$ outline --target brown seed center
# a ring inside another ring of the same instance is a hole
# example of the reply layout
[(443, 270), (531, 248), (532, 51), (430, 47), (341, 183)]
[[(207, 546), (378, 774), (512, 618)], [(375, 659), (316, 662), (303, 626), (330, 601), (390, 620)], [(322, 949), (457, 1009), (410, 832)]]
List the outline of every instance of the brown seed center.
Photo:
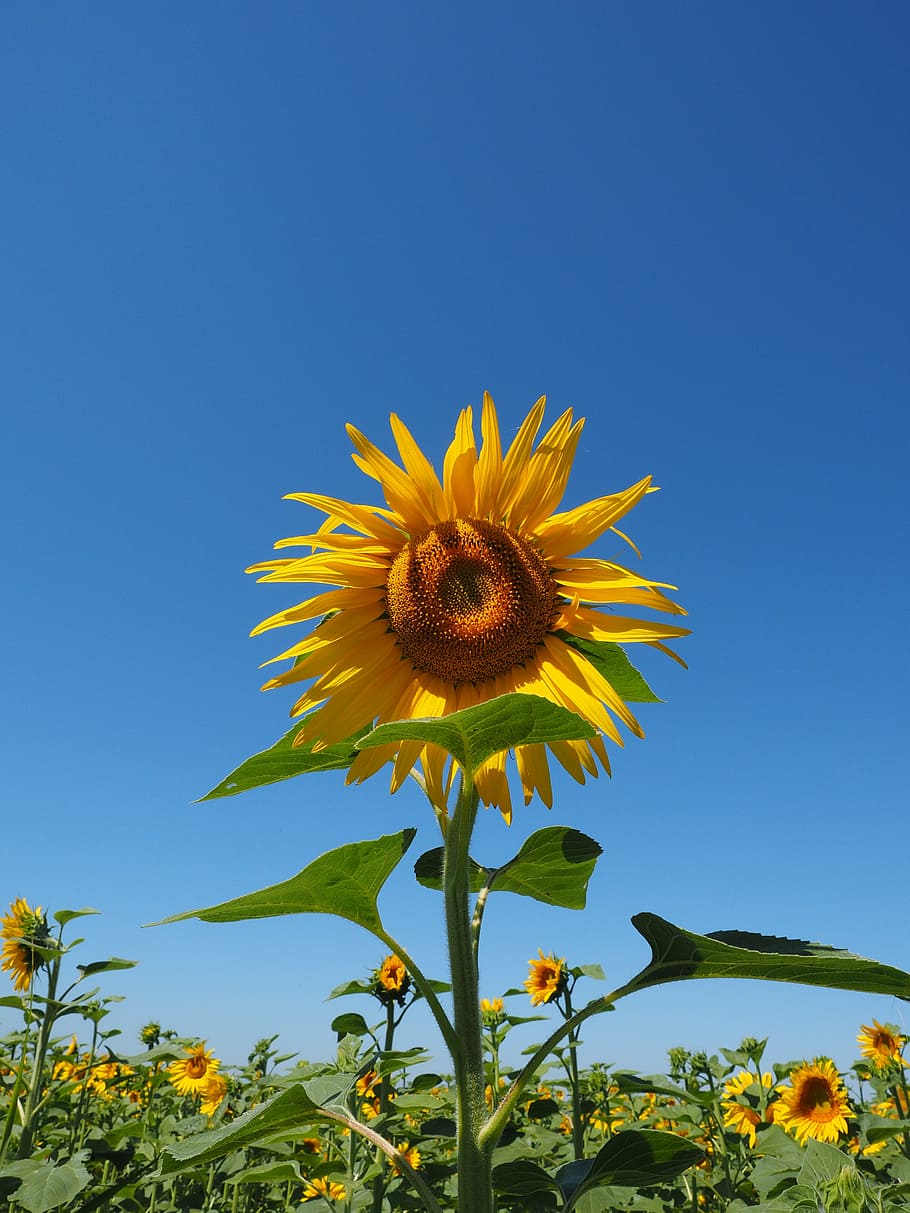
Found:
[(454, 685), (488, 680), (530, 660), (552, 626), (558, 613), (556, 586), (542, 557), (526, 540), (504, 527), (475, 517), (441, 522), (407, 544), (394, 560), (387, 582), (387, 612), (401, 651), (417, 668)]

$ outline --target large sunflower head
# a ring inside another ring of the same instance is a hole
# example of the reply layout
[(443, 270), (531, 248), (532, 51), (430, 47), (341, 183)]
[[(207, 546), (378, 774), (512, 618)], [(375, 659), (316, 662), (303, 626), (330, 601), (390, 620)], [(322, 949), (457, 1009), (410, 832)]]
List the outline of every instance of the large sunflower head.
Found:
[(903, 1058), (902, 1051), (907, 1039), (891, 1025), (883, 1025), (873, 1018), (872, 1026), (863, 1024), (857, 1038), (862, 1055), (871, 1060), (877, 1069), (886, 1069), (896, 1065), (903, 1066), (910, 1064)]
[[(342, 741), (366, 726), (392, 720), (441, 716), (516, 691), (542, 696), (585, 718), (599, 733), (592, 739), (516, 746), (515, 759), (527, 804), (536, 791), (548, 806), (552, 802), (547, 749), (579, 783), (609, 766), (603, 737), (622, 745), (617, 720), (640, 737), (643, 730), (594, 655), (602, 644), (645, 643), (669, 653), (665, 642), (688, 632), (675, 624), (626, 617), (626, 607), (641, 607), (669, 615), (685, 614), (664, 592), (675, 587), (648, 579), (618, 563), (578, 555), (608, 531), (626, 540), (616, 524), (652, 489), (650, 476), (623, 491), (558, 512), (583, 424), (567, 409), (539, 439), (546, 400), (537, 401), (504, 454), (493, 400), (485, 393), (481, 418), (481, 446), (477, 446), (471, 407), (461, 410), (440, 478), (403, 423), (393, 414), (390, 421), (401, 464), (390, 459), (353, 426), (348, 426), (357, 466), (381, 486), (384, 506), (357, 504), (310, 492), (287, 495), (326, 515), (314, 532), (279, 541), (275, 548), (306, 547), (309, 553), (277, 557), (250, 568), (262, 581), (335, 586), (265, 620), (253, 632), (321, 619), (305, 638), (272, 660), (292, 660), (292, 667), (266, 683), (263, 689), (308, 683), (291, 712), (306, 719), (298, 739), (318, 749)], [(348, 780), (362, 781), (391, 760), (393, 792), (418, 765), (429, 797), (443, 813), (454, 773), (443, 751), (435, 746), (411, 741), (362, 751), (351, 765)], [(511, 816), (505, 752), (491, 758), (475, 775), (480, 798)]]
[(179, 1094), (205, 1097), (206, 1091), (215, 1073), (220, 1067), (220, 1059), (214, 1058), (212, 1050), (206, 1050), (204, 1042), (191, 1048), (185, 1048), (188, 1058), (172, 1061), (168, 1067), (168, 1079)]
[(34, 975), (45, 962), (37, 948), (52, 946), (52, 940), (46, 917), (41, 906), (32, 909), (24, 898), (17, 898), (11, 905), (8, 913), (0, 917), (0, 936), (3, 940), (0, 969), (8, 971), (17, 991), (28, 991)]
[(841, 1136), (847, 1132), (847, 1116), (852, 1114), (844, 1084), (833, 1062), (825, 1058), (818, 1058), (794, 1069), (790, 1076), (789, 1085), (779, 1087), (780, 1097), (773, 1105), (773, 1121), (791, 1134), (802, 1144), (810, 1137), (823, 1142), (836, 1143)]

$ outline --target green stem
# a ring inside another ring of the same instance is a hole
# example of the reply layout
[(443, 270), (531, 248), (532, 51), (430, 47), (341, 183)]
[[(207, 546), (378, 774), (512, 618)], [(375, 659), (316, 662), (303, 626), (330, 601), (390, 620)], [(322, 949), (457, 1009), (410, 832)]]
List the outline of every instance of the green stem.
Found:
[[(576, 1026), (568, 1031), (568, 1045), (569, 1059), (568, 1074), (572, 1096), (572, 1138), (574, 1159), (578, 1161), (584, 1157), (584, 1122), (581, 1110), (581, 1095), (577, 1056), (579, 1040)], [(565, 1016), (567, 1023), (571, 1021), (573, 1016), (570, 993), (567, 987), (564, 993), (565, 1007)]]
[(493, 1213), (490, 1173), (492, 1148), (482, 1144), (481, 1137), (485, 1117), (483, 1052), (479, 996), (479, 983), (469, 902), (469, 845), (479, 805), (479, 797), (465, 771), (456, 807), (447, 831), (444, 855), (443, 878), (446, 926), (452, 983), (456, 1048), (452, 1049), (456, 1090), (456, 1117), (458, 1152), (458, 1209), (466, 1213)]
[(23, 1128), (17, 1153), (18, 1159), (24, 1159), (30, 1156), (35, 1132), (35, 1114), (37, 1102), (40, 1098), (43, 1081), (44, 1068), (56, 1011), (60, 1009), (56, 999), (56, 991), (59, 978), (61, 961), (59, 957), (49, 964), (47, 994), (36, 1046), (28, 1095), (23, 1120)]
[(394, 953), (395, 953), (404, 964), (421, 994), (426, 1001), (449, 1051), (453, 1054), (458, 1046), (457, 1034), (429, 981), (403, 946), (383, 928), (370, 929), (372, 934)]
[[(395, 1020), (395, 1011), (393, 999), (389, 997), (386, 1007), (386, 1027), (383, 1048), (383, 1052), (387, 1054), (391, 1052), (394, 1042)], [(382, 1166), (373, 1183), (373, 1213), (381, 1213), (385, 1187), (385, 1168)], [(382, 1075), (379, 1092), (380, 1106), (380, 1116), (384, 1119), (389, 1110), (390, 1098), (390, 1078), (388, 1072)], [(377, 1160), (381, 1165), (382, 1159), (378, 1156)]]
[(480, 1143), (492, 1151), (509, 1120), (528, 1081), (562, 1039), (592, 1016), (612, 1009), (615, 1002), (639, 988), (634, 980), (603, 997), (593, 1001), (559, 1026), (536, 1050), (512, 1084), (501, 1102), (480, 1133)]

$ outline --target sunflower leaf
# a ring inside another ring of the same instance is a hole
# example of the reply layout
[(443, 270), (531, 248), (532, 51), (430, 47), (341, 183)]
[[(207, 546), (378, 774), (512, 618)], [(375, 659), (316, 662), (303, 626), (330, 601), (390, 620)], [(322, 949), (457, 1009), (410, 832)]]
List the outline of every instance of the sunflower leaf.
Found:
[(414, 839), (416, 829), (409, 829), (371, 841), (348, 844), (323, 854), (290, 879), (250, 894), (207, 908), (184, 912), (148, 925), (159, 925), (195, 918), (208, 922), (228, 922), (301, 913), (326, 913), (347, 919), (375, 932), (382, 929), (377, 903), (378, 893)]
[[(415, 877), (418, 883), (427, 888), (439, 891), (443, 889), (443, 873), (444, 847), (438, 847), (423, 853), (414, 864)], [(477, 893), (487, 885), (491, 872), (469, 857), (469, 888), (471, 893)]]
[(314, 743), (293, 744), (302, 730), (299, 722), (268, 749), (255, 754), (243, 762), (210, 791), (198, 799), (196, 803), (237, 794), (306, 773), (320, 771), (347, 769), (358, 754), (354, 744), (369, 730), (368, 725), (343, 741), (314, 752)]
[(629, 1129), (618, 1133), (608, 1141), (593, 1159), (585, 1159), (564, 1165), (555, 1174), (565, 1200), (565, 1213), (574, 1207), (581, 1196), (593, 1187), (605, 1185), (639, 1188), (669, 1181), (704, 1158), (704, 1151), (686, 1139), (666, 1131)]
[(652, 961), (626, 986), (626, 992), (674, 981), (698, 978), (738, 978), (785, 981), (823, 987), (891, 995), (910, 1001), (910, 974), (890, 966), (821, 944), (738, 931), (723, 931), (704, 936), (691, 933), (653, 914), (643, 913), (633, 917), (632, 923), (651, 945)]
[[(588, 881), (602, 849), (593, 839), (574, 829), (562, 826), (552, 826), (537, 831), (527, 839), (516, 856), (498, 868), (486, 868), (469, 858), (469, 890), (475, 894), (484, 888), (527, 896), (548, 904), (573, 909), (584, 909)], [(441, 892), (444, 848), (439, 847), (426, 852), (414, 864), (415, 877), (422, 886)]]
[(639, 671), (631, 662), (623, 648), (616, 643), (577, 637), (566, 631), (559, 631), (557, 635), (589, 661), (626, 702), (657, 703), (663, 702), (653, 691)]
[(214, 1130), (207, 1130), (167, 1147), (163, 1152), (160, 1174), (169, 1175), (189, 1167), (195, 1168), (222, 1157), (233, 1150), (285, 1135), (289, 1138), (303, 1136), (303, 1130), (321, 1121), (336, 1121), (344, 1111), (343, 1100), (356, 1081), (357, 1074), (332, 1076), (332, 1090), (327, 1089), (325, 1078), (294, 1084), (266, 1102), (244, 1113), (228, 1124)]
[(584, 909), (587, 885), (602, 849), (597, 842), (579, 831), (568, 827), (553, 826), (539, 829), (526, 840), (515, 857), (494, 871), (489, 883), (491, 890), (502, 891), (528, 896), (544, 903), (571, 909)]
[(596, 736), (597, 730), (580, 716), (540, 696), (517, 693), (497, 697), (484, 703), (437, 718), (422, 718), (390, 722), (379, 725), (355, 743), (358, 749), (367, 749), (407, 740), (414, 740), (436, 744), (453, 756), (464, 771), (473, 772), (493, 755), (516, 746), (557, 741), (588, 739)]

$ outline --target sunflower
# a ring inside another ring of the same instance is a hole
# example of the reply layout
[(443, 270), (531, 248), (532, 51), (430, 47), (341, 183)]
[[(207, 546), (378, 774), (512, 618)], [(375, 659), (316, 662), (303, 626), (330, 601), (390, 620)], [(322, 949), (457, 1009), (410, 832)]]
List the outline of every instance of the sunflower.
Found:
[(789, 1085), (780, 1086), (780, 1097), (774, 1104), (774, 1121), (794, 1136), (803, 1145), (809, 1136), (823, 1142), (836, 1143), (841, 1135), (847, 1132), (846, 1117), (852, 1114), (844, 1084), (832, 1061), (825, 1058), (818, 1058), (794, 1069), (790, 1076)]
[(545, 957), (541, 949), (539, 949), (539, 959), (529, 960), (529, 975), (523, 984), (530, 996), (531, 1003), (534, 1007), (554, 1001), (566, 987), (568, 979), (565, 959), (556, 959), (553, 953)]
[[(393, 413), (391, 423), (401, 467), (349, 425), (356, 465), (381, 486), (386, 507), (357, 504), (306, 491), (287, 495), (326, 514), (317, 532), (278, 541), (276, 548), (307, 546), (310, 554), (276, 557), (247, 569), (262, 581), (337, 586), (264, 620), (252, 633), (312, 620), (322, 621), (302, 640), (271, 661), (293, 660), (292, 667), (264, 684), (264, 690), (313, 680), (290, 713), (307, 718), (294, 744), (311, 743), (315, 751), (344, 740), (375, 722), (447, 715), (514, 691), (541, 696), (585, 718), (599, 733), (591, 740), (527, 744), (514, 749), (526, 804), (536, 792), (549, 807), (553, 801), (546, 749), (579, 782), (597, 774), (597, 761), (609, 772), (604, 736), (623, 745), (617, 721), (641, 737), (641, 726), (593, 657), (600, 642), (648, 644), (674, 656), (664, 642), (687, 634), (688, 628), (612, 614), (612, 608), (641, 607), (676, 615), (686, 613), (662, 592), (675, 587), (649, 580), (617, 563), (575, 555), (610, 530), (625, 540), (616, 525), (653, 487), (649, 476), (627, 489), (558, 513), (583, 425), (567, 409), (534, 446), (544, 417), (545, 397), (537, 400), (504, 456), (495, 406), (485, 393), (481, 419), (482, 446), (476, 448), (471, 407), (462, 410), (439, 477), (403, 423)], [(444, 813), (454, 773), (440, 747), (409, 741), (361, 751), (350, 766), (348, 781), (362, 782), (391, 760), (393, 792), (419, 764), (425, 789), (439, 812)], [(482, 801), (512, 815), (504, 752), (489, 759), (476, 773), (476, 786)]]
[(890, 1025), (883, 1025), (873, 1018), (873, 1026), (863, 1024), (857, 1038), (862, 1055), (871, 1060), (877, 1069), (885, 1069), (895, 1064), (906, 1066), (910, 1064), (902, 1057), (902, 1050), (907, 1038)]
[(201, 1098), (200, 1113), (209, 1117), (214, 1116), (220, 1107), (228, 1088), (227, 1080), (222, 1074), (212, 1073), (205, 1081), (198, 1093)]
[(220, 1067), (220, 1060), (213, 1057), (211, 1050), (206, 1051), (204, 1042), (194, 1047), (184, 1049), (189, 1056), (185, 1059), (174, 1060), (168, 1067), (168, 1079), (180, 1095), (204, 1095), (205, 1090), (213, 1075)]
[(307, 1182), (303, 1191), (303, 1200), (309, 1200), (318, 1197), (324, 1197), (333, 1201), (345, 1199), (347, 1194), (344, 1186), (341, 1182), (332, 1181), (324, 1177), (318, 1177)]
[(384, 1005), (388, 1005), (392, 1002), (396, 1002), (402, 1007), (411, 984), (411, 979), (404, 964), (397, 955), (392, 954), (386, 957), (373, 975), (374, 984), (373, 993)]
[(37, 948), (50, 946), (52, 942), (46, 917), (41, 906), (32, 909), (24, 898), (17, 898), (11, 905), (8, 913), (0, 917), (0, 935), (3, 939), (1, 969), (8, 970), (16, 991), (28, 991), (34, 975), (45, 962)]
[[(403, 1142), (396, 1147), (399, 1153), (410, 1167), (414, 1170), (420, 1169), (421, 1165), (421, 1154), (419, 1149), (415, 1146), (410, 1146), (408, 1142)], [(387, 1160), (390, 1166), (396, 1174), (401, 1175), (402, 1169), (398, 1162), (390, 1156)]]
[(754, 1148), (756, 1141), (756, 1128), (762, 1124), (761, 1110), (747, 1102), (742, 1102), (743, 1096), (747, 1099), (750, 1092), (757, 1098), (759, 1085), (768, 1091), (774, 1086), (774, 1077), (768, 1072), (759, 1075), (745, 1069), (724, 1082), (724, 1094), (726, 1098), (721, 1101), (723, 1112), (723, 1124), (748, 1139), (749, 1145)]

